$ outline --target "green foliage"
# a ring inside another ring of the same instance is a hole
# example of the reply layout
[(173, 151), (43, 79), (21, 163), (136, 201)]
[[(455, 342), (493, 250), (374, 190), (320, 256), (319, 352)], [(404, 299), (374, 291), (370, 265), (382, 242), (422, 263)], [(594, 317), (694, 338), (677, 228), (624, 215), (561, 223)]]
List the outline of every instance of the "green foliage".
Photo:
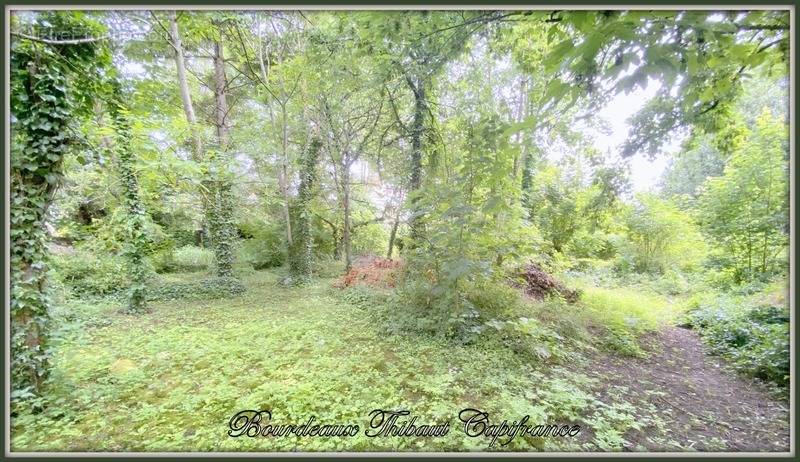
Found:
[[(162, 27), (150, 28), (145, 41), (108, 39), (57, 44), (11, 36), (11, 367), (14, 450), (232, 450), (478, 450), (487, 444), (454, 430), (443, 439), (219, 439), (220, 427), (234, 409), (257, 407), (280, 410), (279, 420), (311, 415), (325, 421), (363, 421), (365, 408), (409, 408), (422, 419), (449, 420), (465, 403), (507, 418), (565, 419), (590, 426), (583, 440), (521, 438), (496, 450), (622, 450), (632, 429), (652, 432), (654, 423), (604, 387), (602, 402), (595, 382), (577, 372), (601, 355), (644, 355), (643, 340), (673, 320), (684, 296), (697, 300), (689, 319), (718, 353), (743, 372), (783, 385), (787, 383), (789, 332), (785, 304), (754, 297), (769, 279), (786, 276), (788, 241), (787, 12), (558, 11), (268, 12), (184, 12), (178, 15), (189, 78), (177, 89), (173, 57), (181, 57), (180, 45), (165, 42)], [(656, 97), (630, 120), (631, 136), (620, 152), (600, 153), (589, 133), (606, 129), (591, 116), (615, 94), (644, 88), (657, 81)], [(96, 16), (122, 31), (143, 31), (135, 14), (42, 12), (13, 15), (11, 28), (33, 26), (37, 35), (106, 35)], [(692, 135), (665, 177), (661, 195), (627, 196), (628, 168), (620, 156), (655, 152), (681, 127)], [(352, 263), (351, 254), (385, 254), (390, 232), (404, 271), (396, 289), (334, 288), (333, 279)], [(509, 270), (533, 259), (555, 275), (588, 286), (574, 304), (557, 297), (534, 302), (520, 291)], [(208, 93), (202, 49), (225, 43), (227, 57), (215, 60), (215, 92)], [(48, 300), (48, 276), (54, 285), (62, 299)], [(48, 259), (48, 232), (59, 252)], [(156, 11), (148, 21), (162, 22), (166, 13)], [(699, 294), (714, 289), (727, 293), (703, 298)], [(47, 382), (46, 395), (32, 393)]]
[(524, 212), (519, 201), (512, 174), (514, 151), (504, 140), (503, 131), (504, 126), (496, 117), (488, 116), (477, 121), (456, 120), (451, 144), (458, 147), (460, 155), (448, 160), (450, 175), (430, 181), (417, 198), (416, 206), (424, 211), (425, 243), (414, 248), (408, 255), (411, 272), (426, 278), (416, 278), (416, 287), (409, 287), (410, 304), (430, 307), (434, 324), (449, 335), (479, 315), (479, 308), (472, 305), (467, 294), (470, 289), (492, 279), (496, 275), (501, 275), (504, 263), (512, 264), (530, 251), (537, 240), (534, 229), (523, 225)]
[(788, 243), (788, 187), (787, 176), (788, 130), (786, 124), (765, 110), (758, 119), (755, 130), (747, 133), (745, 138), (732, 153), (722, 176), (710, 179), (706, 183), (699, 200), (697, 213), (703, 229), (712, 239), (720, 251), (714, 256), (719, 265), (732, 270), (733, 279), (736, 283), (769, 276), (787, 271), (784, 251)]
[(70, 294), (75, 297), (98, 296), (116, 294), (127, 290), (131, 285), (130, 275), (126, 270), (127, 264), (124, 257), (93, 252), (84, 250), (78, 250), (73, 253), (64, 255), (54, 255), (50, 259), (53, 274), (56, 281), (69, 290)]
[(311, 143), (303, 160), (300, 183), (297, 196), (290, 209), (293, 234), (292, 243), (289, 247), (288, 256), (289, 269), (296, 283), (302, 283), (308, 280), (311, 274), (313, 259), (310, 212), (309, 207), (318, 173), (317, 172), (321, 146), (321, 141), (315, 138)]
[[(566, 252), (578, 257), (609, 257), (614, 251), (613, 246), (605, 236), (604, 228), (608, 228), (614, 213), (618, 211), (618, 196), (624, 188), (625, 172), (613, 166), (593, 165), (586, 165), (586, 160), (579, 156), (569, 156), (560, 166), (549, 164), (542, 165), (532, 178), (532, 184), (528, 196), (528, 208), (531, 220), (534, 221), (548, 244), (550, 252)], [(594, 164), (602, 160), (588, 155), (588, 160)], [(618, 181), (624, 184), (613, 184)]]
[(619, 269), (631, 271), (662, 272), (670, 268), (692, 269), (702, 262), (706, 252), (705, 243), (689, 215), (681, 211), (671, 203), (649, 194), (639, 194), (635, 202), (625, 216), (625, 228), (627, 239), (618, 243), (620, 255)]
[[(675, 129), (692, 124), (713, 132), (726, 127), (725, 121), (716, 118), (717, 111), (729, 107), (740, 92), (746, 71), (759, 68), (786, 75), (789, 17), (785, 11), (750, 11), (739, 17), (738, 12), (730, 11), (711, 21), (709, 11), (664, 11), (656, 13), (630, 10), (628, 11), (558, 12), (559, 26), (548, 31), (548, 41), (553, 43), (543, 61), (545, 71), (559, 76), (549, 81), (542, 100), (544, 105), (553, 105), (564, 100), (574, 102), (589, 95), (594, 104), (600, 104), (613, 94), (646, 87), (650, 79), (662, 82), (658, 92), (631, 120), (631, 134), (623, 149), (624, 156), (640, 152), (655, 155)], [(758, 31), (751, 35), (744, 31)]]
[[(49, 365), (49, 349), (47, 341), (49, 327), (48, 298), (46, 291), (46, 258), (44, 220), (46, 211), (62, 176), (62, 162), (70, 147), (80, 142), (75, 126), (90, 110), (90, 102), (98, 87), (100, 70), (110, 63), (109, 51), (92, 42), (75, 45), (48, 45), (25, 39), (15, 39), (11, 45), (10, 66), (12, 151), (10, 170), (10, 213), (11, 321), (12, 390), (40, 389), (47, 376)], [(64, 30), (76, 36), (98, 36), (104, 28), (81, 12), (48, 12), (36, 16), (33, 25), (42, 36), (59, 36)]]
[(286, 257), (286, 252), (282, 227), (277, 224), (258, 223), (258, 224), (244, 227), (243, 232), (250, 237), (241, 241), (238, 248), (237, 260), (246, 264), (257, 270), (281, 266), (285, 263)]
[(628, 289), (619, 288), (615, 289), (605, 289), (597, 287), (585, 287), (581, 297), (581, 301), (591, 315), (591, 322), (607, 331), (605, 339), (606, 346), (621, 353), (636, 356), (644, 355), (637, 340), (643, 334), (654, 331), (674, 319), (675, 313), (668, 303), (660, 297)]
[(126, 208), (122, 255), (126, 258), (131, 284), (128, 290), (128, 305), (126, 309), (129, 313), (140, 313), (146, 310), (146, 282), (148, 275), (148, 263), (145, 254), (148, 243), (145, 226), (145, 212), (140, 196), (138, 177), (135, 170), (135, 160), (132, 146), (136, 141), (132, 134), (132, 130), (129, 111), (122, 102), (124, 96), (118, 84), (115, 80), (112, 84), (112, 98), (109, 109), (116, 135), (113, 147), (117, 155), (117, 163), (121, 182), (123, 186), (124, 203)]
[[(214, 253), (214, 260), (218, 277), (223, 278), (232, 277), (235, 257), (236, 230), (233, 219), (233, 194), (228, 173), (223, 171), (228, 168), (228, 163), (223, 160), (217, 160), (214, 164), (217, 171), (215, 180), (210, 181), (211, 197), (210, 204), (207, 210), (207, 219), (211, 236), (211, 243)], [(227, 159), (227, 156), (217, 156)]]
[(213, 268), (214, 258), (214, 254), (211, 250), (191, 245), (187, 245), (175, 250), (172, 255), (172, 266), (178, 271), (186, 271), (190, 272), (199, 271), (205, 271)]
[[(726, 358), (735, 369), (747, 375), (760, 378), (783, 387), (788, 387), (790, 375), (789, 309), (786, 303), (781, 304), (764, 300), (764, 292), (755, 295), (745, 296), (723, 295), (719, 296), (709, 295), (698, 297), (690, 301), (685, 323), (698, 330), (712, 352)], [(778, 287), (777, 292), (785, 291), (785, 287)]]
[(713, 143), (713, 139), (709, 134), (693, 139), (686, 149), (672, 159), (661, 180), (663, 193), (667, 196), (679, 196), (683, 195), (695, 198), (702, 192), (701, 187), (709, 177), (714, 177), (722, 174), (727, 156), (716, 148)]

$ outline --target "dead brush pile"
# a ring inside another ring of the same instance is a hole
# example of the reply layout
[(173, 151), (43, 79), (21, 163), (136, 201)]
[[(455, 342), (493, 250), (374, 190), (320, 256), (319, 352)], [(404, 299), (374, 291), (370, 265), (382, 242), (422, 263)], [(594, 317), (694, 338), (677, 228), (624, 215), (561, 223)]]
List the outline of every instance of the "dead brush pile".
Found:
[(355, 259), (349, 272), (334, 283), (333, 286), (337, 288), (342, 288), (351, 287), (357, 285), (362, 285), (374, 288), (394, 288), (398, 281), (399, 276), (403, 266), (403, 261), (383, 258), (376, 256), (364, 256)]
[(576, 303), (580, 295), (579, 291), (570, 289), (562, 283), (546, 272), (537, 263), (529, 263), (521, 267), (516, 275), (525, 283), (520, 287), (517, 283), (518, 288), (521, 288), (528, 297), (540, 301), (545, 299), (547, 295), (557, 294), (564, 298), (567, 302)]

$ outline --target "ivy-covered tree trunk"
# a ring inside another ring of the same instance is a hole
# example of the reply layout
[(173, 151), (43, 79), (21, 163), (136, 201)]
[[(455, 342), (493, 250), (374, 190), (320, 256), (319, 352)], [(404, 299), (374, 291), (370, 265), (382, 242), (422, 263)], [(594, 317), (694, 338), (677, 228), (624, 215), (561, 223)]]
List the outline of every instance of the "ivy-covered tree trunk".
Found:
[(409, 222), (411, 240), (414, 246), (423, 238), (423, 230), (422, 217), (417, 205), (417, 199), (415, 195), (421, 187), (422, 179), (423, 136), (424, 128), (424, 115), (426, 108), (425, 91), (425, 83), (421, 80), (415, 82), (409, 77), (406, 81), (414, 95), (415, 106), (413, 119), (411, 129), (411, 157), (409, 190), (411, 193), (411, 216)]
[(235, 231), (233, 219), (233, 207), (232, 184), (229, 170), (231, 162), (229, 153), (230, 135), (227, 121), (228, 109), (226, 91), (228, 83), (226, 78), (223, 45), (217, 40), (214, 44), (214, 82), (215, 104), (215, 121), (218, 144), (218, 150), (213, 156), (210, 167), (212, 178), (210, 206), (207, 212), (207, 217), (211, 234), (211, 241), (215, 256), (217, 273), (218, 277), (232, 277), (234, 260), (233, 247), (235, 236)]
[(352, 266), (352, 245), (351, 240), (352, 227), (350, 195), (351, 183), (350, 169), (351, 165), (350, 157), (347, 153), (344, 157), (343, 166), (341, 175), (342, 187), (343, 228), (342, 237), (342, 246), (344, 251), (345, 263), (345, 272), (349, 271)]
[[(93, 66), (88, 64), (97, 57), (96, 44), (90, 43), (58, 49), (45, 44), (24, 39), (12, 44), (13, 50), (10, 63), (11, 111), (14, 116), (11, 122), (12, 152), (10, 159), (10, 285), (11, 383), (13, 391), (40, 391), (48, 375), (50, 354), (48, 348), (50, 314), (47, 287), (47, 234), (44, 227), (47, 211), (62, 175), (63, 159), (71, 144), (77, 142), (71, 124), (80, 110), (79, 102), (86, 92), (85, 87), (76, 88), (71, 79), (75, 72), (87, 72), (83, 79), (89, 79)], [(80, 21), (67, 25), (62, 24), (69, 17), (51, 16), (47, 27), (68, 27), (77, 32), (86, 25)]]
[(322, 142), (315, 137), (311, 142), (307, 152), (301, 162), (300, 179), (297, 196), (290, 207), (291, 216), (293, 224), (293, 238), (288, 250), (288, 260), (290, 273), (297, 282), (305, 282), (312, 274), (313, 252), (310, 217), (310, 203), (313, 196), (313, 190), (317, 176), (317, 165), (319, 161)]
[(133, 142), (131, 125), (128, 110), (122, 104), (122, 94), (116, 87), (110, 107), (110, 112), (116, 132), (114, 147), (122, 189), (123, 199), (127, 215), (125, 220), (126, 232), (125, 244), (123, 253), (127, 260), (129, 274), (131, 278), (131, 286), (129, 290), (127, 312), (133, 314), (141, 313), (146, 311), (146, 289), (147, 267), (145, 257), (146, 248), (145, 223), (145, 211), (140, 197), (138, 180), (134, 167), (135, 160), (131, 147)]
[(532, 176), (533, 172), (533, 157), (532, 153), (528, 151), (525, 154), (522, 159), (521, 191), (521, 199), (523, 207), (529, 219), (533, 219), (531, 197), (533, 186), (533, 180)]

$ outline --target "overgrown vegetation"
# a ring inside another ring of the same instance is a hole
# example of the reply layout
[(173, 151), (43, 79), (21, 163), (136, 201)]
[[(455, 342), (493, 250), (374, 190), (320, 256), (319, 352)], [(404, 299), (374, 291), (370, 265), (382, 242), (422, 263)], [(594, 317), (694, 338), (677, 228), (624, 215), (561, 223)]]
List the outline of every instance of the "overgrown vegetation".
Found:
[(726, 294), (710, 295), (698, 295), (689, 300), (685, 323), (691, 327), (699, 330), (713, 352), (729, 360), (734, 368), (746, 374), (772, 382), (782, 387), (788, 387), (790, 376), (789, 334), (790, 318), (786, 295), (787, 288), (781, 282), (768, 286), (767, 290), (745, 295)]
[[(639, 410), (592, 367), (610, 371), (612, 359), (642, 365), (672, 332), (685, 334), (744, 376), (789, 390), (789, 314), (785, 292), (789, 269), (788, 11), (311, 11), (111, 11), (14, 13), (11, 20), (11, 223), (12, 445), (19, 450), (486, 450), (487, 443), (455, 431), (443, 439), (230, 439), (221, 425), (237, 410), (263, 408), (289, 422), (310, 416), (333, 422), (362, 421), (371, 408), (410, 408), (422, 419), (450, 419), (459, 408), (474, 406), (504, 417), (583, 423), (589, 430), (576, 439), (519, 438), (491, 450), (624, 450), (646, 433), (658, 449), (692, 449), (693, 443), (671, 439), (669, 425), (689, 428), (686, 421), (648, 405)], [(660, 156), (669, 162), (653, 182), (648, 161)], [(622, 126), (616, 119), (635, 99), (637, 108)], [(710, 436), (702, 448), (727, 447)]]

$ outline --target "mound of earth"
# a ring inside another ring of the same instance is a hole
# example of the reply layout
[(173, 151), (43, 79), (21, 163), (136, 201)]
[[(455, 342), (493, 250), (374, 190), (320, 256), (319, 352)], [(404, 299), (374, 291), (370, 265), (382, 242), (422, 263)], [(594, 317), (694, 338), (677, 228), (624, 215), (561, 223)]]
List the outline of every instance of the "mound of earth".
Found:
[(578, 291), (570, 289), (543, 270), (540, 266), (535, 263), (529, 263), (522, 267), (517, 274), (524, 282), (522, 288), (526, 295), (536, 300), (542, 300), (548, 295), (552, 295), (556, 294), (561, 296), (570, 303), (576, 302), (580, 295)]
[(356, 285), (363, 285), (376, 288), (394, 288), (397, 282), (399, 271), (403, 265), (402, 261), (383, 258), (376, 256), (364, 256), (358, 258), (354, 261), (350, 270), (341, 278), (334, 283), (334, 287), (341, 288), (350, 287)]

